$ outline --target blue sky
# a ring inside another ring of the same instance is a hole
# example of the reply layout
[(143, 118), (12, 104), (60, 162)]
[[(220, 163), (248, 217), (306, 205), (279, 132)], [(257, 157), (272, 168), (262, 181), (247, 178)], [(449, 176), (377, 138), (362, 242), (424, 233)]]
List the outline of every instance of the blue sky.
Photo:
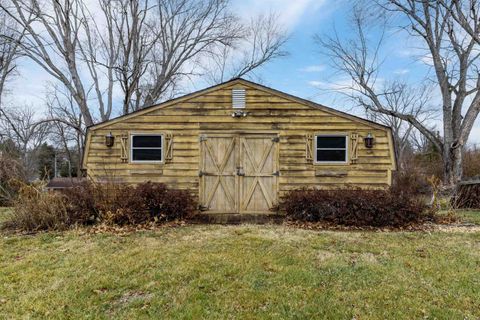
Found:
[[(350, 32), (348, 23), (351, 11), (351, 1), (339, 0), (232, 0), (235, 12), (246, 19), (258, 14), (273, 11), (278, 12), (280, 21), (285, 27), (290, 36), (285, 48), (290, 53), (287, 57), (274, 61), (259, 71), (263, 84), (285, 92), (327, 105), (334, 108), (362, 116), (362, 110), (353, 109), (349, 102), (340, 94), (334, 90), (335, 86), (350, 80), (338, 74), (329, 67), (329, 58), (321, 54), (321, 48), (312, 40), (315, 34), (331, 33), (334, 25), (340, 35), (348, 35)], [(415, 39), (409, 39), (395, 30), (390, 30), (387, 35), (382, 56), (386, 57), (379, 76), (380, 80), (390, 81), (399, 78), (405, 79), (414, 85), (422, 83), (430, 70), (429, 65), (417, 58), (422, 54), (416, 48)], [(11, 97), (26, 103), (41, 106), (45, 95), (45, 83), (52, 81), (51, 77), (32, 63), (24, 62), (20, 69), (20, 75), (13, 84)], [(473, 143), (480, 143), (480, 120), (477, 120), (469, 141)], [(207, 85), (200, 82), (187, 91), (200, 89)], [(441, 124), (437, 119), (431, 122), (440, 128)]]
[[(286, 46), (289, 56), (274, 61), (260, 71), (263, 83), (274, 88), (318, 102), (331, 105), (337, 108), (352, 109), (346, 103), (343, 95), (334, 92), (330, 89), (349, 80), (331, 68), (329, 58), (322, 54), (322, 49), (314, 40), (315, 35), (331, 34), (334, 27), (340, 35), (349, 34), (350, 30), (349, 20), (351, 11), (351, 4), (347, 1), (331, 1), (304, 1), (305, 9), (295, 22), (289, 26), (290, 37)], [(382, 56), (387, 56), (381, 68), (380, 80), (391, 80), (399, 78), (403, 78), (414, 84), (420, 84), (429, 69), (422, 61), (414, 61), (415, 50), (410, 48), (412, 41), (403, 37), (392, 29), (384, 42)], [(274, 10), (283, 6), (274, 4), (284, 1), (268, 1)], [(322, 3), (313, 9), (309, 4), (318, 2)], [(280, 11), (280, 15), (288, 9), (288, 4), (284, 4), (284, 10)], [(237, 1), (245, 5), (246, 1)]]
[[(285, 92), (324, 104), (334, 108), (363, 116), (363, 111), (353, 107), (344, 95), (333, 89), (346, 83), (350, 83), (350, 79), (339, 74), (329, 66), (329, 58), (322, 54), (319, 45), (313, 40), (314, 34), (331, 34), (334, 27), (341, 36), (347, 36), (351, 33), (349, 21), (352, 9), (352, 1), (344, 0), (333, 1), (329, 0), (302, 0), (298, 1), (266, 0), (259, 5), (253, 5), (259, 1), (247, 1), (237, 0), (237, 5), (244, 7), (251, 7), (253, 11), (265, 10), (269, 7), (283, 15), (285, 21), (290, 21), (288, 27), (290, 34), (290, 39), (285, 49), (291, 54), (287, 57), (273, 62), (264, 68), (261, 73), (264, 84)], [(400, 79), (406, 81), (414, 86), (423, 84), (427, 78), (434, 78), (428, 59), (424, 57), (428, 52), (422, 50), (423, 44), (418, 43), (419, 39), (413, 39), (406, 36), (397, 29), (392, 28), (387, 31), (380, 55), (385, 58), (378, 78), (379, 82)], [(480, 143), (480, 119), (477, 119), (469, 140), (470, 143)], [(302, 9), (291, 18), (291, 2), (301, 5)], [(431, 119), (430, 123), (441, 130), (440, 113), (437, 119)], [(440, 96), (434, 94), (432, 104), (440, 105)], [(376, 33), (374, 29), (373, 38)]]

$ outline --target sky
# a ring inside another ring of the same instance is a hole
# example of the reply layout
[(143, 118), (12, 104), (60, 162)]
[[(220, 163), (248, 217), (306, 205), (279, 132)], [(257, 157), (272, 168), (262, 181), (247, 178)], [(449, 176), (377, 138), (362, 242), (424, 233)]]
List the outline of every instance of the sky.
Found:
[[(273, 11), (279, 14), (279, 21), (289, 34), (289, 39), (284, 49), (289, 53), (287, 57), (281, 58), (270, 63), (257, 72), (263, 84), (281, 91), (323, 104), (334, 108), (361, 116), (363, 111), (353, 106), (338, 89), (342, 84), (349, 83), (349, 79), (336, 72), (330, 65), (329, 58), (324, 55), (320, 47), (313, 39), (315, 34), (321, 35), (328, 34), (335, 28), (339, 34), (349, 34), (349, 20), (351, 12), (351, 0), (232, 0), (233, 9), (235, 13), (246, 19), (256, 15)], [(378, 81), (391, 81), (397, 79), (405, 80), (414, 85), (421, 85), (425, 80), (426, 75), (431, 74), (431, 69), (424, 59), (418, 59), (418, 45), (414, 39), (410, 39), (392, 29), (387, 35), (382, 54), (385, 58)], [(47, 73), (31, 62), (23, 61), (20, 65), (19, 75), (11, 85), (11, 97), (26, 104), (33, 105), (41, 109), (44, 104), (46, 83), (52, 82), (52, 78)], [(477, 119), (468, 143), (480, 143), (480, 119)], [(190, 85), (187, 91), (199, 90), (208, 85), (200, 81)], [(437, 119), (432, 119), (430, 123), (441, 129), (441, 122)]]

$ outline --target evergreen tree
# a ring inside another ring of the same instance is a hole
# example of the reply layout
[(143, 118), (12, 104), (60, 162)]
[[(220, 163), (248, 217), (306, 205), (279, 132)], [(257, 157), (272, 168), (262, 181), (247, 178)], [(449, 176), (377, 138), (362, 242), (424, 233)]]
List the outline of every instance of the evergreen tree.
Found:
[(44, 143), (38, 148), (37, 157), (37, 168), (38, 174), (40, 179), (50, 179), (54, 177), (55, 157), (55, 150), (53, 146), (46, 144), (48, 143)]

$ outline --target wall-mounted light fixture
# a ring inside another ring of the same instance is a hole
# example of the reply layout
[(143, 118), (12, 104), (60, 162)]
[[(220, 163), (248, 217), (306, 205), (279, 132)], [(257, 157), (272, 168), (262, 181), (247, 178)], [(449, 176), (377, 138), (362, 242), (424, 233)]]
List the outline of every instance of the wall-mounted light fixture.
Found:
[(234, 118), (245, 117), (247, 116), (247, 112), (239, 110), (234, 111), (231, 115)]
[(371, 133), (368, 133), (366, 137), (364, 139), (365, 147), (368, 148), (372, 148), (374, 144), (374, 138)]
[(115, 138), (114, 137), (111, 132), (105, 136), (105, 145), (108, 147), (113, 147)]

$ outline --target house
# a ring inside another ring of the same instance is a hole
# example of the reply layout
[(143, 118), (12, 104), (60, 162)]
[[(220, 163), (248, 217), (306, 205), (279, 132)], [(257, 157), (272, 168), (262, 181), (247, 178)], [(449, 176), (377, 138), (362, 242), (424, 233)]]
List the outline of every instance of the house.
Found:
[(162, 103), (89, 127), (87, 133), (83, 167), (89, 177), (99, 181), (111, 180), (133, 184), (148, 181), (166, 183), (169, 187), (190, 190), (198, 196), (201, 209), (209, 213), (266, 214), (288, 190), (302, 188), (336, 188), (348, 186), (382, 189), (388, 187), (392, 181), (392, 172), (396, 167), (391, 128), (242, 79), (235, 79), (230, 81)]
[(68, 177), (55, 177), (51, 179), (50, 179), (47, 184), (46, 183), (45, 189), (51, 191), (56, 191), (75, 187), (83, 183), (85, 180), (84, 178)]

